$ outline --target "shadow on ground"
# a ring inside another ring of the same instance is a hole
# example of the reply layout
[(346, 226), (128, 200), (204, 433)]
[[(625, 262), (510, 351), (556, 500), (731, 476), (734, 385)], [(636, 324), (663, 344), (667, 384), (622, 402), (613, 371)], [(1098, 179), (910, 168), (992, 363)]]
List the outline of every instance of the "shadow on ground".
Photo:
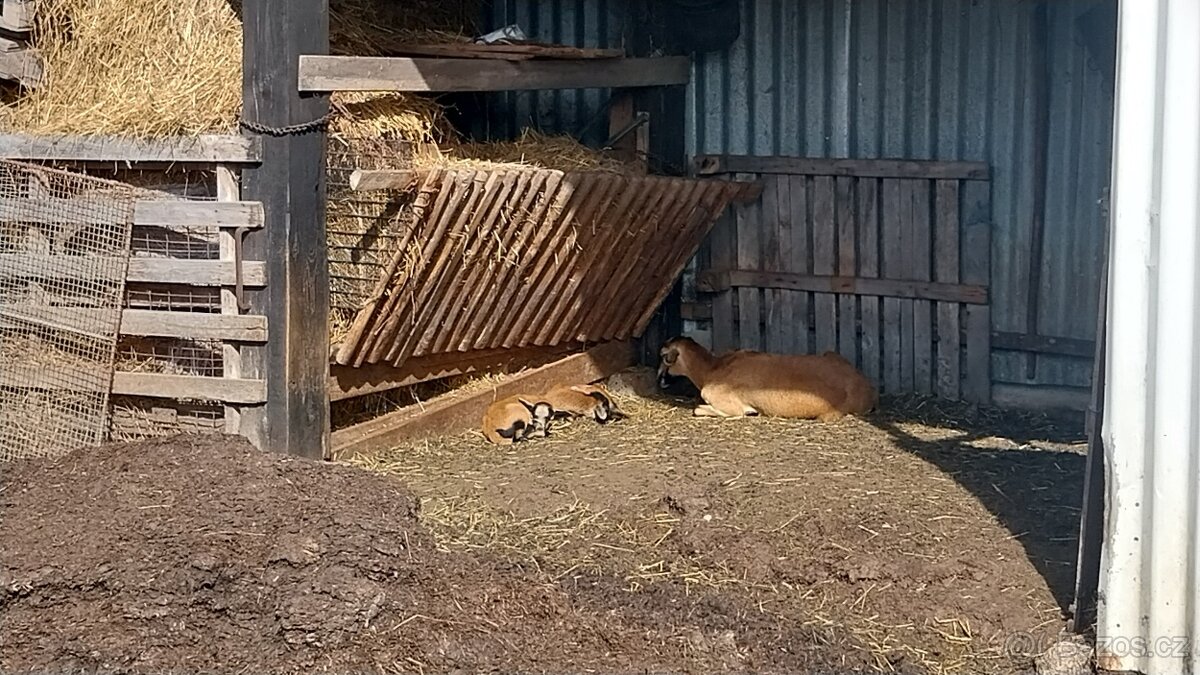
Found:
[[(1030, 562), (1046, 582), (1061, 610), (1066, 614), (1072, 604), (1086, 456), (1081, 451), (1086, 438), (1082, 415), (1040, 414), (1005, 410), (918, 396), (883, 396), (876, 411), (864, 419), (890, 436), (898, 446), (938, 468), (972, 493), (1022, 545)], [(692, 407), (698, 402), (698, 390), (680, 377), (657, 397), (674, 405)], [(915, 424), (946, 431), (937, 437), (918, 436)]]
[[(1086, 440), (1082, 417), (1009, 411), (921, 397), (883, 397), (876, 412), (866, 418), (868, 422), (889, 434), (898, 446), (932, 464), (970, 491), (1021, 543), (1031, 564), (1043, 576), (1061, 609), (1066, 613), (1072, 603), (1086, 457), (1079, 448)], [(905, 429), (908, 422), (945, 429), (949, 434), (938, 438), (924, 438)]]

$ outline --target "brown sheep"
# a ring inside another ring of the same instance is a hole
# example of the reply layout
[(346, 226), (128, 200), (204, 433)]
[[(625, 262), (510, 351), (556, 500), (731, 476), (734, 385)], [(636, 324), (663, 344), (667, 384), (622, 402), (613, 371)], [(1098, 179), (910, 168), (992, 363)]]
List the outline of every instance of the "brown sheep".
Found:
[(483, 417), (482, 430), (486, 439), (495, 445), (508, 445), (529, 439), (548, 436), (550, 422), (555, 412), (551, 404), (543, 400), (534, 400), (518, 395), (496, 401), (487, 408)]
[(556, 417), (569, 417), (591, 416), (598, 424), (606, 424), (610, 421), (623, 419), (627, 416), (616, 407), (610, 394), (602, 385), (572, 385), (558, 384), (540, 397), (553, 407)]
[(660, 352), (659, 381), (661, 386), (671, 376), (687, 377), (699, 390), (704, 403), (694, 409), (694, 415), (720, 417), (767, 416), (835, 421), (849, 414), (862, 414), (874, 408), (878, 399), (876, 389), (848, 360), (833, 351), (818, 355), (786, 355), (744, 350), (739, 350), (717, 357), (690, 338), (679, 337), (666, 341)]

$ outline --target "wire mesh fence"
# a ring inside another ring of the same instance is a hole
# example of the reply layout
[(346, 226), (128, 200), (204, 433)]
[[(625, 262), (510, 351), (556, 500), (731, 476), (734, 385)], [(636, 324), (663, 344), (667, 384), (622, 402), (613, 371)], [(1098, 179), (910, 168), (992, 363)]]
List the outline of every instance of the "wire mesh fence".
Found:
[(52, 456), (104, 441), (109, 417), (109, 399), (131, 242), (134, 205), (140, 191), (124, 184), (18, 162), (0, 160), (0, 460)]

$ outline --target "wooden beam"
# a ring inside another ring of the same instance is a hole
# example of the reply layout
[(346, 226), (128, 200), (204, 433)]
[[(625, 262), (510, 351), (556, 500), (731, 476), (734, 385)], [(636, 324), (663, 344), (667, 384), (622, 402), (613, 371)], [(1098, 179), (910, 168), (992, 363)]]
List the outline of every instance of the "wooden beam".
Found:
[[(201, 286), (233, 286), (236, 281), (236, 263), (228, 261), (133, 257), (129, 260), (126, 281), (134, 283), (156, 283)], [(112, 258), (104, 258), (4, 253), (0, 255), (0, 279), (22, 278), (63, 279), (83, 278), (115, 280), (120, 267), (119, 262)], [(266, 285), (266, 274), (264, 262), (244, 262), (242, 266), (243, 285), (247, 287), (262, 287)]]
[[(165, 337), (200, 340), (220, 340), (261, 343), (267, 340), (267, 319), (261, 316), (241, 315), (234, 316), (208, 313), (135, 309), (123, 309), (121, 313), (120, 334), (132, 336)], [(3, 303), (0, 307), (0, 320), (8, 319), (43, 325), (72, 326), (84, 321), (101, 326), (112, 310), (97, 308), (29, 304)]]
[(991, 402), (995, 407), (1037, 411), (1069, 411), (1083, 413), (1087, 409), (1090, 398), (1090, 389), (1082, 387), (1066, 387), (1027, 385), (1004, 383), (993, 383), (991, 389)]
[(141, 201), (134, 204), (134, 225), (155, 225), (169, 228), (178, 227), (213, 227), (236, 228), (241, 227), (253, 229), (262, 227), (265, 221), (264, 207), (260, 202), (237, 201), (218, 201), (180, 200), (178, 201)]
[[(257, 380), (151, 373), (117, 372), (112, 376), (111, 393), (115, 395), (186, 400), (204, 400), (248, 404), (260, 403), (266, 400), (266, 384), (261, 380)], [(33, 366), (17, 366), (0, 373), (0, 386), (57, 391), (99, 392), (107, 387), (107, 383), (84, 375), (72, 376), (62, 381), (47, 378)], [(39, 383), (31, 387), (29, 383)]]
[(626, 342), (614, 342), (601, 345), (511, 378), (499, 384), (495, 388), (459, 398), (454, 397), (414, 409), (401, 410), (334, 433), (332, 447), (335, 458), (344, 459), (357, 455), (369, 455), (408, 440), (417, 438), (458, 433), (477, 426), (487, 406), (497, 399), (524, 392), (541, 392), (558, 383), (567, 382), (573, 383), (594, 382), (632, 365), (636, 361), (633, 344)]
[(17, 81), (22, 87), (35, 88), (40, 85), (44, 74), (43, 62), (39, 52), (32, 47), (7, 51), (0, 51), (0, 78)]
[[(155, 226), (171, 229), (203, 227), (252, 228), (262, 227), (264, 220), (263, 206), (257, 202), (215, 202), (194, 200), (135, 201), (132, 216), (134, 226)], [(25, 223), (86, 225), (110, 222), (127, 207), (121, 201), (86, 197), (68, 199), (47, 197), (0, 199), (0, 221)]]
[(261, 380), (162, 374), (117, 372), (114, 376), (112, 394), (119, 395), (175, 399), (182, 400), (208, 400), (227, 403), (256, 404), (266, 401), (266, 383)]
[(732, 270), (726, 271), (708, 270), (697, 274), (696, 287), (699, 292), (721, 292), (734, 288), (766, 288), (813, 292), (931, 300), (972, 304), (988, 304), (988, 289), (984, 286), (884, 279), (755, 271), (751, 270)]
[(1071, 338), (1052, 337), (1011, 332), (992, 332), (992, 349), (1024, 352), (1035, 355), (1042, 354), (1064, 356), (1087, 359), (1094, 359), (1096, 347), (1096, 341)]
[(444, 58), (525, 60), (540, 58), (565, 59), (604, 59), (625, 57), (624, 49), (582, 48), (559, 45), (549, 45), (525, 43), (521, 44), (478, 44), (466, 42), (465, 43), (414, 45), (397, 46), (394, 51), (395, 55), (412, 56), (426, 56)]
[[(329, 279), (325, 224), (325, 131), (321, 123), (329, 112), (329, 96), (321, 93), (302, 94), (297, 87), (301, 53), (318, 59), (329, 52), (329, 0), (292, 0), (282, 3), (265, 0), (243, 1), (243, 117), (248, 126), (266, 127), (268, 133), (257, 135), (262, 145), (261, 162), (242, 171), (242, 198), (264, 204), (266, 227), (247, 233), (242, 249), (245, 258), (265, 261), (270, 284), (265, 291), (248, 294), (251, 312), (266, 316), (275, 338), (263, 349), (243, 348), (242, 377), (266, 380), (268, 397), (262, 414), (243, 418), (243, 430), (255, 444), (267, 450), (317, 459), (328, 457), (330, 424), (328, 394), (329, 311)], [(299, 131), (286, 130), (294, 125), (313, 125)]]
[(409, 359), (399, 368), (384, 364), (354, 367), (331, 364), (330, 395), (331, 402), (387, 391), (445, 378), (476, 373), (509, 373), (540, 366), (568, 355), (578, 349), (577, 345), (570, 346), (489, 350), (476, 352), (440, 354)]
[(0, 17), (0, 26), (9, 31), (21, 33), (28, 32), (34, 27), (35, 10), (36, 0), (3, 0), (3, 11)]
[(258, 139), (227, 135), (206, 135), (149, 140), (101, 136), (0, 134), (0, 156), (7, 159), (37, 161), (137, 163), (229, 163), (242, 164), (259, 162), (260, 146)]
[(983, 162), (882, 159), (834, 159), (773, 156), (720, 155), (701, 155), (694, 158), (694, 167), (697, 175), (711, 175), (739, 173), (893, 178), (987, 180), (989, 176), (989, 165)]
[(299, 57), (299, 90), (304, 92), (353, 91), (461, 92), (644, 87), (687, 84), (690, 76), (690, 60), (686, 57), (647, 58), (503, 61), (421, 58), (332, 56), (306, 54)]
[(393, 190), (403, 190), (412, 187), (418, 179), (418, 173), (413, 171), (399, 170), (379, 170), (357, 169), (350, 176), (349, 183), (351, 190), (358, 191)]

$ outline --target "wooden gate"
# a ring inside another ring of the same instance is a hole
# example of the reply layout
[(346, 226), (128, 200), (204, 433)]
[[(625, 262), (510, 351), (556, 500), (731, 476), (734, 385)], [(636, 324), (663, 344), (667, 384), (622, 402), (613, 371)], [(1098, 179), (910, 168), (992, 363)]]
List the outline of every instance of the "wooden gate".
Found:
[(989, 169), (985, 163), (893, 160), (852, 160), (708, 155), (695, 158), (695, 173), (762, 180), (763, 194), (757, 202), (739, 205), (717, 223), (699, 260), (696, 289), (710, 304), (713, 348), (718, 351), (738, 348), (793, 353), (839, 352), (859, 366), (885, 393), (919, 393), (983, 403), (990, 402), (990, 208)]

